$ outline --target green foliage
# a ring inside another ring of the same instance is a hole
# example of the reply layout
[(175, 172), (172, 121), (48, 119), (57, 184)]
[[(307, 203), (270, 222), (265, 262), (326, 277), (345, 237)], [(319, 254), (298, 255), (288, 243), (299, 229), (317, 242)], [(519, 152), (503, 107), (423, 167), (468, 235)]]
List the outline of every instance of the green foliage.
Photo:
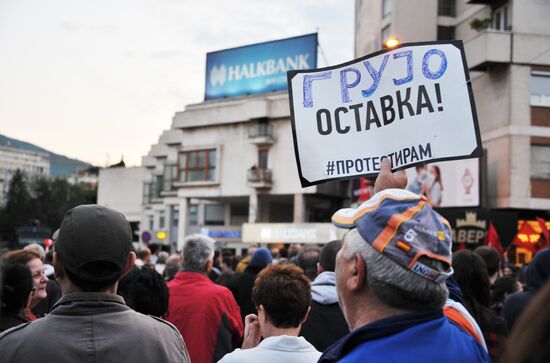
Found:
[(26, 176), (18, 170), (11, 179), (10, 186), (5, 206), (0, 209), (0, 240), (15, 241), (16, 237), (15, 231), (19, 227), (27, 225), (34, 220), (38, 220), (42, 226), (48, 227), (53, 231), (59, 227), (65, 212), (78, 205), (96, 203), (96, 191), (87, 188), (79, 184), (73, 185), (63, 178), (57, 178), (37, 177), (31, 180), (27, 180)]
[(471, 28), (472, 29), (479, 32), (480, 31), (486, 29), (490, 27), (493, 21), (493, 20), (492, 16), (491, 17), (482, 19), (474, 18), (469, 24)]

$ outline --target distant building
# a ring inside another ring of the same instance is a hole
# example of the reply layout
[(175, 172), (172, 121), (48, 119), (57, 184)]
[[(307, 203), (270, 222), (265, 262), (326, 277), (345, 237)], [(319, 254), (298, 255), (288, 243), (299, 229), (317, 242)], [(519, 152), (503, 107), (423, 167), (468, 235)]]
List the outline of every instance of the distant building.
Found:
[(20, 170), (30, 177), (41, 175), (47, 176), (50, 172), (50, 164), (49, 155), (46, 153), (32, 151), (28, 151), (23, 149), (4, 146), (0, 146), (0, 205), (4, 205), (6, 197), (11, 179), (16, 170)]

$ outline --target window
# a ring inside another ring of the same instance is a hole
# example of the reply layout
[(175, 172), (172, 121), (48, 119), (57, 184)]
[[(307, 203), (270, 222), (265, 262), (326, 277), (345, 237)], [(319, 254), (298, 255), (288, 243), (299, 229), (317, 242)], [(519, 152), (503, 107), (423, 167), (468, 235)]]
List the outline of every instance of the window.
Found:
[(382, 17), (384, 18), (390, 15), (391, 13), (392, 4), (392, 0), (383, 0), (382, 3)]
[(163, 191), (171, 191), (175, 189), (173, 185), (175, 174), (176, 176), (176, 165), (166, 165), (165, 163), (163, 173)]
[(390, 37), (390, 32), (391, 26), (392, 25), (388, 24), (381, 30), (381, 41), (382, 45), (385, 44), (386, 40)]
[(216, 150), (212, 149), (213, 150), (203, 150), (180, 152), (179, 157), (178, 171), (179, 181), (184, 182), (213, 181), (215, 180), (216, 161)]
[(160, 211), (159, 214), (159, 229), (165, 229), (165, 215), (164, 211)]
[(438, 26), (437, 29), (437, 40), (454, 40), (455, 38), (455, 28), (451, 26)]
[(531, 178), (538, 179), (550, 179), (550, 145), (531, 145)]
[(161, 192), (164, 182), (164, 177), (161, 175), (158, 175), (154, 176), (154, 181), (153, 185), (152, 198), (160, 198), (161, 196), (160, 192)]
[(503, 31), (507, 31), (511, 30), (511, 26), (509, 23), (508, 5), (505, 5), (495, 10), (493, 14), (493, 22), (492, 26), (493, 30)]
[(189, 210), (189, 224), (190, 226), (194, 226), (198, 225), (198, 205), (194, 204), (193, 205), (189, 205), (188, 212)]
[(455, 0), (438, 0), (438, 15), (443, 16), (447, 16), (454, 17), (455, 15)]
[(531, 106), (545, 106), (550, 107), (550, 72), (533, 72), (531, 76)]
[(224, 205), (220, 204), (206, 204), (205, 207), (205, 225), (224, 225), (224, 220), (225, 210)]
[(258, 152), (258, 168), (261, 169), (268, 169), (268, 149), (260, 149)]

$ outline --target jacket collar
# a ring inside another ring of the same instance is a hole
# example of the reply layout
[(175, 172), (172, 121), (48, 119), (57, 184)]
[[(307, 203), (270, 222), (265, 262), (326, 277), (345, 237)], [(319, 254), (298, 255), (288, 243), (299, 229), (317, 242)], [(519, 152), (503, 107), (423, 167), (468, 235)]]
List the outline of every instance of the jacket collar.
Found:
[(319, 363), (328, 363), (335, 362), (341, 359), (358, 346), (368, 341), (393, 335), (414, 326), (443, 317), (443, 313), (441, 309), (430, 310), (430, 311), (406, 314), (394, 316), (376, 321), (352, 331), (328, 348), (320, 358)]
[(104, 307), (108, 307), (123, 310), (128, 309), (123, 298), (120, 296), (115, 294), (92, 292), (78, 292), (64, 295), (55, 303), (51, 310), (52, 314), (57, 308), (58, 312), (66, 308), (73, 308), (77, 307), (82, 310), (94, 309)]

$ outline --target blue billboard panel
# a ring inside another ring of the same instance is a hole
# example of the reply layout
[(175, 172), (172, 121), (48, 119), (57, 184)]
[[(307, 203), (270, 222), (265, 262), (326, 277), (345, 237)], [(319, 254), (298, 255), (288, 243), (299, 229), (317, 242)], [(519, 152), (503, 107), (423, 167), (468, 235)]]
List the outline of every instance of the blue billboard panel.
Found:
[(286, 71), (312, 69), (317, 67), (317, 33), (307, 35), (229, 49), (207, 53), (206, 70), (205, 100), (283, 90), (287, 90), (287, 80)]

